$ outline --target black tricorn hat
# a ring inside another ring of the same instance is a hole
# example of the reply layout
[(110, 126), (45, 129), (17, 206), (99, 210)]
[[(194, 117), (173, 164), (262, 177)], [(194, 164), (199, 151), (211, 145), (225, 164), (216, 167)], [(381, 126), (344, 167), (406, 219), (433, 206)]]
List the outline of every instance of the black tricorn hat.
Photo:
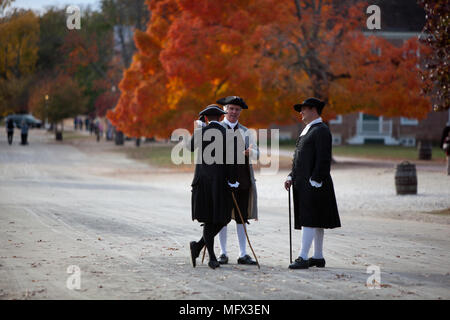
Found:
[(326, 103), (316, 98), (308, 98), (300, 104), (296, 104), (293, 106), (294, 108), (297, 112), (301, 112), (301, 108), (302, 106), (306, 106), (316, 108), (319, 114), (321, 113)]
[(241, 97), (237, 96), (227, 96), (227, 97), (220, 99), (216, 101), (218, 104), (225, 105), (232, 104), (240, 106), (243, 109), (248, 109), (248, 107), (244, 100)]
[(220, 116), (227, 113), (221, 108), (217, 105), (216, 104), (213, 104), (209, 105), (203, 110), (198, 114), (201, 116), (209, 116), (213, 115)]

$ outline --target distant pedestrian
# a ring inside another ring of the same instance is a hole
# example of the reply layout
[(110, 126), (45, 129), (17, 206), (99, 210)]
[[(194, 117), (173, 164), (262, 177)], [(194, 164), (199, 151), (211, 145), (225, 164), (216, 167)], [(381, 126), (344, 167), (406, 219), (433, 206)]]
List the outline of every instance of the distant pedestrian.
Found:
[(28, 131), (29, 127), (27, 121), (24, 119), (21, 124), (21, 145), (26, 145), (28, 144), (27, 139), (28, 135)]
[(8, 119), (6, 129), (8, 138), (8, 142), (10, 146), (11, 145), (13, 140), (14, 130), (14, 122), (12, 118)]
[(106, 137), (108, 141), (113, 140), (114, 136), (114, 129), (110, 122), (108, 120), (107, 125)]
[(89, 129), (89, 118), (86, 117), (85, 122), (85, 130), (88, 131)]
[(443, 150), (446, 154), (447, 162), (447, 175), (450, 175), (450, 127), (446, 127), (447, 130), (444, 130), (444, 134), (446, 131), (447, 135), (448, 136), (443, 136), (442, 142), (441, 146)]
[(100, 140), (100, 135), (101, 137), (100, 130), (100, 125), (99, 121), (96, 121), (95, 124), (94, 128), (97, 142), (101, 141)]
[(99, 121), (98, 124), (99, 134), (101, 139), (103, 137), (103, 133), (104, 129), (103, 125), (101, 121)]

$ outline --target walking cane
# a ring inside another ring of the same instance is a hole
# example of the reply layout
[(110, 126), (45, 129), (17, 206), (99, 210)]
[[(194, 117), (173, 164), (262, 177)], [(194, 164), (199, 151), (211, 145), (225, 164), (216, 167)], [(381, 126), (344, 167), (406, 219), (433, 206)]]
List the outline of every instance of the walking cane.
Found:
[(290, 253), (289, 251), (290, 257), (290, 263), (292, 263), (292, 235), (291, 218), (291, 194), (290, 192), (291, 188), (289, 188), (288, 191), (289, 210), (289, 237)]
[(202, 262), (203, 265), (204, 261), (206, 250), (206, 244), (203, 249)]
[(247, 241), (255, 259), (259, 270), (260, 268), (260, 266), (258, 260), (250, 242), (245, 224), (242, 214), (240, 210), (237, 202), (233, 191), (231, 191), (232, 197), (243, 225)]

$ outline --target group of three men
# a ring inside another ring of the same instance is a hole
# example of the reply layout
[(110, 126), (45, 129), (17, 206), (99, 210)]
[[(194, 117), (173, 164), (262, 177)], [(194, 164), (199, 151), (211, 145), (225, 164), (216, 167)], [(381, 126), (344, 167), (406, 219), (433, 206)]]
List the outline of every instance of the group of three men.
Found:
[[(196, 260), (205, 246), (208, 251), (209, 259), (208, 266), (214, 269), (228, 262), (227, 249), (227, 225), (233, 218), (236, 222), (240, 253), (238, 264), (257, 264), (246, 252), (246, 225), (250, 219), (258, 219), (256, 183), (250, 157), (259, 157), (259, 151), (256, 144), (252, 144), (247, 129), (238, 122), (241, 111), (249, 108), (244, 100), (237, 96), (229, 96), (217, 101), (224, 109), (215, 104), (211, 105), (199, 113), (201, 117), (207, 119), (208, 123), (199, 123), (190, 144), (191, 151), (197, 150), (202, 154), (215, 139), (211, 137), (211, 130), (220, 134), (223, 149), (211, 151), (216, 156), (213, 161), (208, 161), (203, 158), (197, 162), (192, 187), (192, 219), (203, 223), (203, 234), (200, 240), (190, 242), (191, 265), (196, 266)], [(302, 103), (294, 105), (294, 109), (302, 114), (302, 119), (307, 125), (297, 140), (292, 169), (285, 182), (285, 188), (289, 191), (293, 186), (294, 214), (294, 224), (296, 229), (302, 229), (302, 248), (298, 259), (288, 266), (292, 269), (306, 269), (311, 266), (324, 267), (325, 263), (322, 253), (324, 228), (340, 227), (340, 221), (335, 198), (333, 183), (330, 175), (331, 153), (331, 133), (320, 117), (325, 103), (315, 98), (309, 98)], [(218, 260), (214, 252), (214, 238), (219, 233), (221, 254)], [(308, 252), (314, 239), (314, 256), (308, 259)], [(219, 121), (222, 115), (226, 115), (223, 121)]]

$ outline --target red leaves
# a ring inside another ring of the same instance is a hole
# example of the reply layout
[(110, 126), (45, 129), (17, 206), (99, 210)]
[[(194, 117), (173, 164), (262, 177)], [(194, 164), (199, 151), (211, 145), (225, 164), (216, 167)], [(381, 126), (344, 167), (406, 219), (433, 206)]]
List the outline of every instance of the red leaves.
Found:
[(429, 103), (419, 95), (420, 84), (416, 75), (418, 45), (415, 40), (408, 41), (401, 47), (395, 47), (384, 39), (364, 36), (360, 31), (365, 21), (365, 6), (360, 3), (304, 0), (297, 9), (294, 1), (261, 0), (257, 2), (237, 0), (222, 1), (208, 0), (161, 0), (149, 2), (152, 15), (146, 32), (136, 32), (134, 39), (138, 50), (120, 85), (122, 95), (115, 110), (107, 116), (126, 133), (133, 132), (148, 135), (168, 135), (174, 129), (181, 126), (191, 129), (192, 121), (203, 107), (226, 95), (241, 95), (250, 106), (249, 112), (242, 112), (241, 121), (247, 125), (266, 126), (272, 123), (293, 123), (292, 104), (308, 96), (316, 95), (330, 103), (325, 112), (325, 118), (358, 110), (378, 115), (393, 116), (424, 117), (429, 110)]

